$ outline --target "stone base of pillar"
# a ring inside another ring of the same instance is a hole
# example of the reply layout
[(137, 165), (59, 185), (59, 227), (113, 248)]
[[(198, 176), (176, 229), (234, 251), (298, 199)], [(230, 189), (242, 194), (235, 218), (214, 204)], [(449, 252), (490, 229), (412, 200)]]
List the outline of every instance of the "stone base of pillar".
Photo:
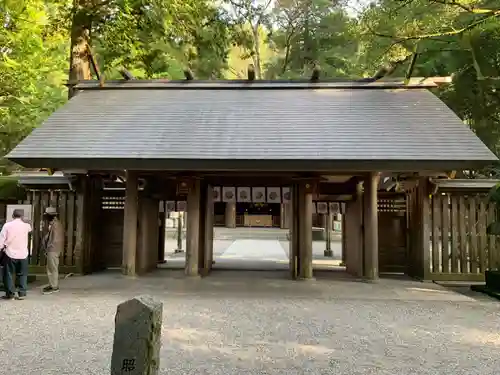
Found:
[(324, 249), (324, 256), (327, 257), (333, 257), (333, 252), (330, 248), (330, 250), (326, 249), (325, 251)]

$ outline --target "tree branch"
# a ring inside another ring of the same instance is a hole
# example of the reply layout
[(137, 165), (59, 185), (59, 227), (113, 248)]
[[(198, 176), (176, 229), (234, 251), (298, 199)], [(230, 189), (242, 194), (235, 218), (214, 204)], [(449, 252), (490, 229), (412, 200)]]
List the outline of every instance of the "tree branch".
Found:
[(481, 14), (485, 15), (492, 14), (498, 11), (499, 10), (489, 9), (475, 8), (474, 6), (470, 6), (463, 4), (458, 1), (454, 0), (429, 0), (430, 2), (445, 5), (451, 6), (455, 6), (464, 10), (471, 13), (477, 14)]
[(396, 43), (400, 43), (405, 41), (414, 40), (432, 39), (441, 37), (450, 36), (457, 36), (462, 34), (478, 26), (491, 19), (496, 18), (500, 18), (500, 10), (491, 12), (493, 13), (476, 21), (460, 29), (447, 31), (443, 32), (426, 34), (421, 35), (405, 36), (396, 36), (379, 33), (369, 27), (368, 28), (373, 35), (381, 37), (394, 39)]

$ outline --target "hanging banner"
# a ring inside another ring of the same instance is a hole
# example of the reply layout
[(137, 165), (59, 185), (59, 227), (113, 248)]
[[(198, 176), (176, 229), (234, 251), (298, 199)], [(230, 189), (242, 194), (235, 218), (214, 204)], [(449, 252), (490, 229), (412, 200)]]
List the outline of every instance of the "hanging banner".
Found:
[(176, 211), (176, 202), (174, 201), (166, 201), (166, 212), (172, 212)]
[(220, 186), (217, 186), (213, 187), (213, 201), (216, 202), (220, 202), (221, 200), (221, 188)]
[(222, 195), (223, 202), (235, 202), (236, 200), (236, 196), (235, 187), (224, 187), (223, 186), (222, 191), (223, 197)]
[(282, 201), (283, 203), (287, 203), (290, 202), (291, 198), (291, 194), (290, 189), (289, 187), (283, 187), (282, 190)]
[(340, 206), (338, 202), (330, 202), (329, 205), (329, 210), (330, 214), (339, 214), (340, 212)]
[(240, 202), (251, 202), (252, 200), (251, 195), (251, 191), (250, 187), (238, 187), (237, 190), (237, 201)]
[(187, 210), (187, 202), (185, 201), (178, 201), (177, 204), (177, 211), (180, 212), (186, 212)]
[(346, 208), (346, 204), (345, 202), (341, 202), (340, 208), (340, 212), (341, 214), (345, 214)]
[(264, 187), (256, 187), (252, 188), (252, 202), (257, 203), (265, 203), (266, 201), (266, 188)]
[(279, 187), (268, 187), (267, 190), (267, 203), (281, 203), (281, 188)]
[(317, 202), (317, 213), (320, 214), (327, 214), (328, 212), (328, 206), (327, 202)]

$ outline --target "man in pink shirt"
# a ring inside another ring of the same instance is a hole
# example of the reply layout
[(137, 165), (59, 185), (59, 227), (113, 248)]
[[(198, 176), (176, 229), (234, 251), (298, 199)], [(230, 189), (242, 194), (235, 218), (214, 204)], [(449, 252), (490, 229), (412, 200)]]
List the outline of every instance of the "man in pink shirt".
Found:
[(32, 230), (31, 225), (23, 220), (24, 213), (23, 210), (17, 209), (12, 213), (13, 220), (4, 225), (0, 233), (0, 250), (5, 252), (3, 268), (3, 281), (6, 293), (3, 299), (14, 299), (16, 295), (13, 283), (13, 274), (16, 273), (16, 284), (18, 290), (17, 299), (24, 299), (26, 295), (27, 289), (28, 263), (28, 240), (29, 234)]

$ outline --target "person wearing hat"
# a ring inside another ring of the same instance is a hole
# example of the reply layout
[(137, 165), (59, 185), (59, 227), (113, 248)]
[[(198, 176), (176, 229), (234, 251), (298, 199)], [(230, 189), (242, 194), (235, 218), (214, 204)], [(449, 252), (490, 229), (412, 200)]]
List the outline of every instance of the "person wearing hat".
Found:
[[(6, 293), (3, 299), (25, 299), (27, 290), (28, 262), (28, 240), (29, 234), (32, 230), (31, 225), (24, 220), (24, 211), (21, 209), (14, 209), (12, 216), (13, 220), (3, 225), (0, 234), (0, 249), (3, 266), (3, 281)], [(16, 277), (17, 296), (14, 284), (14, 273)]]
[(47, 207), (44, 213), (44, 219), (48, 224), (48, 233), (43, 237), (42, 245), (47, 257), (47, 273), (49, 284), (41, 290), (45, 294), (50, 294), (59, 291), (59, 258), (64, 246), (64, 231), (58, 217), (57, 210), (53, 207)]

